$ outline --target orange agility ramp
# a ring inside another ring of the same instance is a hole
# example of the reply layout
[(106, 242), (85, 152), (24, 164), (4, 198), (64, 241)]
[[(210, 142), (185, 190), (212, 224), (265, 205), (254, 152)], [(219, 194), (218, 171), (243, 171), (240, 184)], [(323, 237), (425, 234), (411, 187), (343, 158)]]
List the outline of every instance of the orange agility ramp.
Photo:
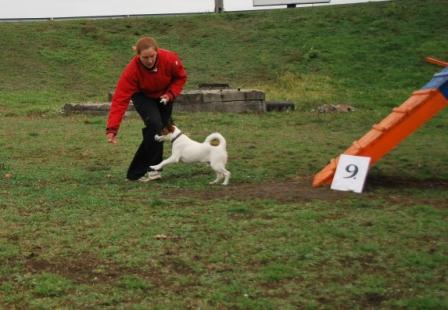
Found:
[(430, 63), (444, 67), (448, 67), (448, 62), (435, 58), (433, 57), (429, 56), (424, 59), (429, 63)]
[[(448, 67), (440, 72), (434, 75), (433, 79), (420, 90), (413, 92), (412, 96), (401, 105), (393, 109), (391, 113), (378, 124), (373, 125), (372, 129), (361, 138), (353, 143), (343, 154), (350, 155), (371, 157), (371, 165), (374, 164), (409, 135), (422, 125), (433, 117), (448, 105)], [(339, 157), (331, 160), (329, 164), (314, 176), (313, 181), (313, 186), (316, 187), (331, 183), (336, 170)]]

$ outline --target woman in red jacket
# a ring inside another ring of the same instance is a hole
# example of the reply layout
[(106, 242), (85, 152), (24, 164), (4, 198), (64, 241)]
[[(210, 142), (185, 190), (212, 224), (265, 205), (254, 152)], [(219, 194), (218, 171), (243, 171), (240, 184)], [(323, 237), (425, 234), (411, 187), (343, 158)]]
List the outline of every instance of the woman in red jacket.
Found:
[(152, 37), (143, 37), (137, 41), (135, 48), (136, 54), (125, 68), (120, 77), (112, 99), (106, 130), (108, 142), (113, 144), (117, 143), (116, 137), (124, 114), (128, 107), (130, 100), (141, 117), (146, 127), (142, 129), (143, 135), (143, 140), (134, 156), (127, 173), (127, 179), (132, 180), (137, 180), (145, 182), (160, 178), (160, 172), (150, 170), (149, 166), (158, 164), (163, 158), (163, 143), (154, 140), (154, 136), (159, 133), (167, 124), (171, 117), (173, 100), (180, 94), (187, 79), (187, 74), (181, 61), (176, 53), (159, 48), (157, 43)]

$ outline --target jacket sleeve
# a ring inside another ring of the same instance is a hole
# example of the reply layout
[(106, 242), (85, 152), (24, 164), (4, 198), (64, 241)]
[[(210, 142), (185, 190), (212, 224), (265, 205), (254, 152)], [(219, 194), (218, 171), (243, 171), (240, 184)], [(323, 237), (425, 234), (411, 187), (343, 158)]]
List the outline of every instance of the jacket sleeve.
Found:
[(178, 96), (179, 96), (182, 91), (187, 79), (187, 73), (180, 59), (176, 54), (172, 65), (172, 71), (173, 79), (168, 89), (168, 92), (171, 96), (171, 100), (173, 100)]
[(112, 133), (117, 134), (122, 120), (125, 113), (129, 105), (131, 98), (134, 93), (138, 92), (138, 84), (136, 75), (129, 64), (125, 70), (120, 77), (116, 88), (113, 96), (108, 118), (107, 122), (107, 126), (106, 133)]

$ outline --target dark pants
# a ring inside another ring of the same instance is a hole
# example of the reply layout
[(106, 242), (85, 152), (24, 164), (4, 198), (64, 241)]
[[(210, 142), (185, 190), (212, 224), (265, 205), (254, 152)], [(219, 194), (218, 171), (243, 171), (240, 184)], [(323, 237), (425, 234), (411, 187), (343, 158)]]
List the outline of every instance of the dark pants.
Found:
[(130, 180), (137, 180), (150, 170), (149, 166), (159, 164), (163, 158), (163, 143), (155, 141), (154, 137), (156, 134), (160, 134), (161, 130), (166, 126), (171, 117), (172, 109), (172, 103), (165, 105), (159, 102), (159, 100), (146, 97), (143, 93), (137, 93), (132, 96), (133, 103), (136, 110), (142, 119), (146, 127), (142, 129), (143, 139), (129, 167), (127, 174), (127, 178)]

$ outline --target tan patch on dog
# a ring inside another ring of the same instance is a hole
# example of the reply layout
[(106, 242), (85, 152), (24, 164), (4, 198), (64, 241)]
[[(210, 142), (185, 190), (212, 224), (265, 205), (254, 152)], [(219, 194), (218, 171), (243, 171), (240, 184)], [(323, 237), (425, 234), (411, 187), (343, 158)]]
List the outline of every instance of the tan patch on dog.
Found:
[(162, 129), (161, 134), (162, 135), (164, 136), (170, 133), (173, 133), (174, 131), (174, 124), (168, 124), (167, 126)]

